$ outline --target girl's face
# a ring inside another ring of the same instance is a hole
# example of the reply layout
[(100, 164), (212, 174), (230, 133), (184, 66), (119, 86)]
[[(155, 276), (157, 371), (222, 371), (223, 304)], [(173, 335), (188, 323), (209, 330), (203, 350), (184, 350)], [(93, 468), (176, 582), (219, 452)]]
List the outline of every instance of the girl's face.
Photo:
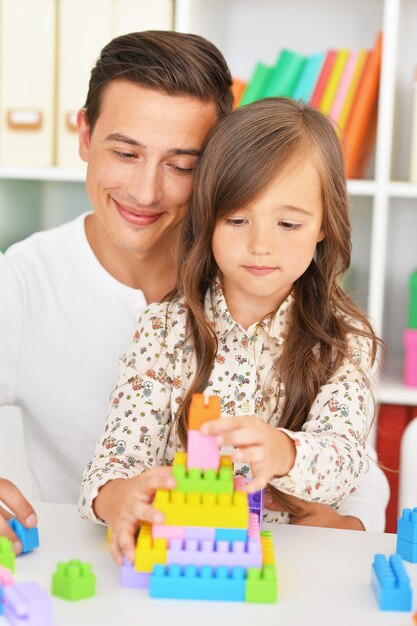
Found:
[(296, 280), (306, 271), (313, 257), (317, 242), (325, 238), (322, 226), (323, 212), (320, 180), (312, 159), (290, 163), (254, 201), (220, 220), (215, 227), (212, 242), (213, 254), (222, 275), (222, 283), (228, 307), (234, 319), (246, 326), (278, 308), (290, 293)]

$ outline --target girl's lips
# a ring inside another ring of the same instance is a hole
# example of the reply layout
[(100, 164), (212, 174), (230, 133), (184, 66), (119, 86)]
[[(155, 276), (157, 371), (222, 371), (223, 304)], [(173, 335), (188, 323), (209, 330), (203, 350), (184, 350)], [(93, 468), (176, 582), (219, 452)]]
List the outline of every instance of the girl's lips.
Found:
[(121, 217), (127, 222), (136, 226), (147, 226), (152, 224), (159, 220), (164, 213), (147, 213), (142, 211), (137, 213), (131, 211), (113, 199), (116, 207)]
[(269, 274), (275, 271), (276, 269), (277, 268), (269, 267), (248, 266), (244, 266), (245, 269), (250, 273), (257, 276), (261, 276)]

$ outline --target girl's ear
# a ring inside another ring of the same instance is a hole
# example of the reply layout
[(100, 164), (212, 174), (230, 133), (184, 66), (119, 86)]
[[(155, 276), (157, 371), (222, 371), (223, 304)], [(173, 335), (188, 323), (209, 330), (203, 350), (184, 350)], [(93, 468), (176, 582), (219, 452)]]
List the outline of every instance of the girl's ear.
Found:
[(317, 242), (319, 242), (323, 240), (324, 238), (325, 240), (325, 233), (323, 228), (322, 228), (319, 233), (318, 237), (317, 238)]

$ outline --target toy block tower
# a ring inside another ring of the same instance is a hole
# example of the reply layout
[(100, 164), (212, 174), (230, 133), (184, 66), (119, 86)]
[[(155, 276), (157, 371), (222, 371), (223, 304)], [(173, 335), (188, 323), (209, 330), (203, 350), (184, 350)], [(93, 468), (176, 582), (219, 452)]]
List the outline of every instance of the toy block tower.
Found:
[(164, 525), (143, 525), (138, 533), (134, 566), (126, 562), (122, 567), (122, 582), (123, 586), (149, 588), (151, 597), (160, 598), (203, 599), (270, 603), (277, 602), (277, 582), (271, 534), (260, 530), (260, 518), (262, 502), (261, 493), (251, 495), (252, 509), (243, 487), (246, 482), (242, 476), (234, 479), (231, 456), (221, 456), (215, 437), (202, 435), (199, 429), (203, 423), (220, 417), (220, 398), (216, 396), (207, 397), (202, 394), (195, 394), (192, 399), (189, 415), (189, 427), (187, 453), (177, 453), (172, 466), (177, 486), (171, 490), (157, 490), (153, 505), (165, 514)]

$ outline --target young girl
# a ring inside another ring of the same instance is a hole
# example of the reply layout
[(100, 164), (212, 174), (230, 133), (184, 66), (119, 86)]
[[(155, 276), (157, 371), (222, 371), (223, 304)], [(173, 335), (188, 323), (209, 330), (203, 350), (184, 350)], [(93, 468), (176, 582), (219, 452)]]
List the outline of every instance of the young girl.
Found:
[(275, 488), (285, 511), (295, 511), (290, 496), (335, 505), (357, 486), (365, 460), (365, 441), (370, 425), (371, 372), (378, 342), (366, 318), (338, 284), (349, 265), (351, 248), (349, 214), (343, 161), (337, 136), (327, 118), (317, 111), (283, 98), (270, 98), (239, 109), (220, 122), (211, 135), (196, 171), (194, 194), (180, 243), (178, 287), (166, 302), (153, 304), (142, 314), (130, 351), (122, 360), (105, 429), (83, 478), (79, 508), (84, 517), (109, 522), (113, 531), (112, 552), (119, 563), (123, 554), (133, 559), (133, 541), (138, 520), (160, 523), (164, 517), (151, 504), (155, 489), (175, 486), (170, 468), (176, 451), (186, 449), (187, 415), (192, 393), (203, 391), (221, 396), (223, 419), (203, 425), (202, 431), (217, 436), (220, 446), (234, 446), (235, 472), (253, 477), (248, 489)]

